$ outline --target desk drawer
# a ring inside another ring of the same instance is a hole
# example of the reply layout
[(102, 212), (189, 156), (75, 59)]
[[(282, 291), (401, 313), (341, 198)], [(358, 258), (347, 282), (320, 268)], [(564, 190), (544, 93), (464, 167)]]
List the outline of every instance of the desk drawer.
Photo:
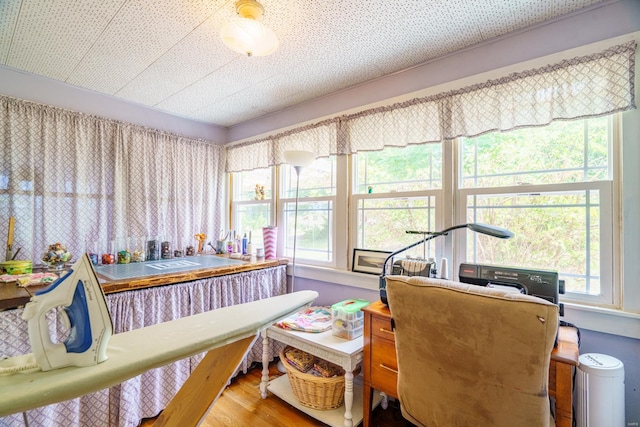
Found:
[(392, 341), (373, 336), (372, 341), (371, 370), (371, 384), (374, 388), (386, 393), (391, 396), (397, 397), (397, 364), (395, 346)]
[[(392, 329), (390, 319), (386, 318), (372, 317), (372, 327), (371, 332), (373, 336), (372, 338), (375, 339), (374, 337), (378, 337), (395, 342), (395, 334)], [(395, 355), (395, 349), (394, 352)]]

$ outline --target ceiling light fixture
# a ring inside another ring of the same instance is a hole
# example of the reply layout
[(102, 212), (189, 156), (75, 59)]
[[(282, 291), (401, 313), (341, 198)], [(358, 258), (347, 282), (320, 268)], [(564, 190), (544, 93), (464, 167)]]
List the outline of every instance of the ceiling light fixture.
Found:
[(275, 52), (279, 44), (277, 37), (273, 31), (260, 22), (264, 12), (263, 6), (255, 0), (238, 0), (235, 4), (236, 11), (239, 17), (235, 18), (223, 26), (220, 34), (223, 41), (227, 46), (233, 50), (249, 56), (266, 56)]

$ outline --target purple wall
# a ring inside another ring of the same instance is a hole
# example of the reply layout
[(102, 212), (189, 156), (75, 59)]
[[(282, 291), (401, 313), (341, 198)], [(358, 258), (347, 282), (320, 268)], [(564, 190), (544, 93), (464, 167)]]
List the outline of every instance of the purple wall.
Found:
[(190, 137), (203, 139), (218, 143), (223, 143), (227, 141), (227, 129), (222, 127), (177, 117), (150, 107), (133, 103), (111, 96), (105, 95), (52, 79), (31, 74), (0, 65), (0, 94), (26, 100), (111, 119), (141, 125), (147, 127)]

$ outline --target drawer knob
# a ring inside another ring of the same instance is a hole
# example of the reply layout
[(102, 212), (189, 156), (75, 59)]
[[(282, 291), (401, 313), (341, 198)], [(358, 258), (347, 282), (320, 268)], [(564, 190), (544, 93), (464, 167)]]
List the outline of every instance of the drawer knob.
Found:
[(383, 364), (380, 364), (379, 366), (384, 369), (392, 372), (396, 374), (398, 374), (398, 373), (397, 369), (394, 369)]
[(390, 330), (383, 328), (379, 328), (380, 332), (387, 333), (392, 335), (396, 335), (395, 334), (392, 330)]

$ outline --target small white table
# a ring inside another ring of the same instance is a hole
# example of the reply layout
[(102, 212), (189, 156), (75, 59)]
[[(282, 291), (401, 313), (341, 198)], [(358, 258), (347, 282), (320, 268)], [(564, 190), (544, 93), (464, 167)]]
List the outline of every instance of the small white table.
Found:
[[(281, 393), (279, 393), (280, 387), (270, 387), (269, 382), (269, 339), (273, 339), (299, 349), (336, 364), (345, 370), (344, 427), (353, 427), (355, 417), (357, 424), (362, 419), (362, 404), (355, 406), (356, 414), (352, 413), (354, 398), (354, 372), (357, 366), (363, 359), (363, 336), (350, 340), (343, 339), (333, 335), (331, 330), (320, 333), (314, 333), (286, 330), (275, 326), (271, 326), (262, 332), (263, 342), (263, 368), (260, 388), (262, 399), (267, 398), (267, 389), (282, 397)], [(284, 399), (290, 403), (310, 415), (330, 425), (335, 425), (330, 419), (330, 411), (317, 411)], [(360, 386), (357, 394), (358, 400), (362, 400), (362, 391)], [(286, 376), (282, 375), (279, 379), (287, 380)], [(328, 417), (322, 420), (321, 417)]]

